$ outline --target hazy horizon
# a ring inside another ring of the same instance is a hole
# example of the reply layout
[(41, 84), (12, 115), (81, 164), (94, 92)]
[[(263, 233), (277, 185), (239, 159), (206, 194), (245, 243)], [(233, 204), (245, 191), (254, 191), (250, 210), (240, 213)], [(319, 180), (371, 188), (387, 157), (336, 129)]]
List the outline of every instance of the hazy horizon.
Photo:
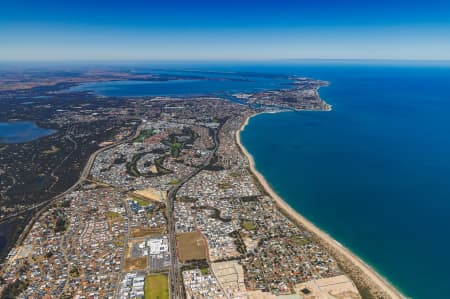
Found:
[(450, 59), (443, 60), (437, 59), (431, 59), (427, 60), (421, 59), (318, 59), (314, 58), (302, 59), (256, 59), (252, 60), (248, 59), (222, 59), (200, 60), (165, 59), (127, 60), (101, 60), (97, 59), (71, 60), (5, 60), (0, 60), (0, 69), (19, 69), (48, 68), (46, 69), (70, 68), (74, 69), (81, 68), (98, 68), (98, 70), (125, 67), (134, 67), (138, 69), (152, 69), (156, 70), (169, 68), (188, 69), (196, 70), (196, 67), (209, 67), (220, 66), (237, 67), (245, 65), (251, 66), (252, 65), (268, 66), (273, 65), (331, 65), (356, 65), (379, 66), (391, 66), (406, 67), (410, 66), (419, 67), (432, 67), (436, 66), (443, 67), (450, 67)]

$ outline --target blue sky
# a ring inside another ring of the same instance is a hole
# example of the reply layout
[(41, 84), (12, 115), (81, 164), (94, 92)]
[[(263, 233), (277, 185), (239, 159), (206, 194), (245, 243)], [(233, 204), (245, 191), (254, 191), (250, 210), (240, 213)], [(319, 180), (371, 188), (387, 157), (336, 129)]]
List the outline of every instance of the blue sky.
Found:
[(0, 0), (0, 60), (135, 60), (176, 59), (213, 60), (217, 59), (240, 60), (314, 58), (363, 59), (423, 59), (450, 60), (450, 1), (403, 1), (344, 1), (263, 0), (257, 1), (232, 0), (188, 1), (142, 1), (130, 0), (124, 1), (104, 0), (90, 1)]

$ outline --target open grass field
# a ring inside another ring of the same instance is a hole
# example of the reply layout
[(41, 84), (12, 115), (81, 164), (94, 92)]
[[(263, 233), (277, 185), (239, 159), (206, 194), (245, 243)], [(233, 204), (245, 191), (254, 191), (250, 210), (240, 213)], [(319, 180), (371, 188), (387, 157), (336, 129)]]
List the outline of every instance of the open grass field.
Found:
[(125, 220), (124, 219), (121, 214), (116, 212), (110, 211), (109, 210), (106, 214), (107, 219), (110, 225), (110, 226), (115, 223), (121, 223)]
[(153, 136), (155, 134), (153, 130), (144, 130), (140, 132), (139, 136), (133, 139), (133, 142), (138, 143), (142, 143), (146, 137), (147, 138)]
[(191, 232), (185, 233), (178, 234), (176, 238), (177, 240), (177, 248), (179, 259), (183, 262), (192, 260), (196, 260), (207, 259), (207, 245), (203, 237), (200, 232)]
[(199, 269), (201, 270), (200, 271), (202, 275), (207, 275), (211, 273), (210, 269), (208, 268), (210, 267), (203, 267)]
[(128, 194), (130, 198), (137, 202), (141, 207), (145, 207), (149, 206), (152, 201), (140, 195), (134, 193), (130, 193)]
[(144, 298), (147, 299), (168, 299), (169, 297), (169, 292), (168, 279), (167, 275), (163, 274), (150, 274), (152, 275), (147, 275), (145, 279)]
[(125, 259), (124, 264), (124, 271), (126, 272), (140, 270), (145, 270), (147, 267), (148, 261), (146, 255), (145, 257), (129, 258)]
[(301, 246), (306, 245), (312, 242), (311, 241), (311, 240), (304, 237), (294, 236), (290, 239), (298, 246)]
[(255, 230), (255, 225), (252, 221), (244, 220), (243, 222), (242, 220), (241, 226), (245, 229), (250, 231), (251, 230)]

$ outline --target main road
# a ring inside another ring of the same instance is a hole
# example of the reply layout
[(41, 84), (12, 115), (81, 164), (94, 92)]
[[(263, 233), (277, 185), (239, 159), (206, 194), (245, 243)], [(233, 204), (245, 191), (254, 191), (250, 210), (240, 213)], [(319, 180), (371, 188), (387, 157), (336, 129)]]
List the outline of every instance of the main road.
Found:
[(94, 161), (98, 154), (102, 152), (117, 146), (131, 141), (139, 135), (141, 131), (141, 126), (138, 126), (135, 133), (132, 137), (126, 139), (109, 145), (101, 148), (94, 152), (89, 158), (85, 166), (78, 179), (72, 186), (62, 193), (43, 202), (34, 205), (17, 213), (12, 214), (5, 217), (0, 220), (0, 224), (8, 221), (26, 213), (34, 210), (36, 211), (21, 234), (16, 242), (16, 245), (22, 243), (22, 242), (28, 234), (31, 228), (38, 217), (46, 210), (47, 210), (48, 206), (60, 199), (64, 198), (68, 194), (72, 192), (84, 181), (88, 178), (90, 171)]
[(170, 298), (177, 299), (185, 298), (181, 276), (180, 269), (176, 247), (176, 235), (173, 206), (176, 199), (176, 194), (183, 184), (184, 184), (203, 170), (210, 165), (216, 155), (219, 144), (218, 131), (220, 130), (220, 126), (213, 134), (214, 147), (212, 152), (202, 165), (185, 177), (181, 179), (179, 183), (173, 187), (168, 191), (167, 202), (167, 221), (169, 240), (171, 262), (170, 277)]

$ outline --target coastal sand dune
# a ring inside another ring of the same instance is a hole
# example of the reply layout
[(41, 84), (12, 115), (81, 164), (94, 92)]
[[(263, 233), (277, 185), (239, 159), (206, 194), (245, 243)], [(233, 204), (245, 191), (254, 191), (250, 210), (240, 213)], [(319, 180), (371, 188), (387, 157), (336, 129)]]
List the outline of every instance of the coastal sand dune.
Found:
[(384, 278), (349, 250), (296, 211), (279, 196), (270, 186), (264, 177), (256, 170), (253, 157), (246, 149), (241, 142), (240, 134), (248, 124), (250, 118), (256, 116), (257, 113), (246, 118), (241, 127), (236, 133), (236, 141), (241, 150), (248, 160), (252, 171), (254, 175), (265, 190), (275, 201), (279, 209), (289, 218), (315, 235), (321, 245), (331, 252), (347, 274), (354, 280), (358, 287), (366, 289), (374, 298), (384, 298), (401, 299), (406, 298)]

